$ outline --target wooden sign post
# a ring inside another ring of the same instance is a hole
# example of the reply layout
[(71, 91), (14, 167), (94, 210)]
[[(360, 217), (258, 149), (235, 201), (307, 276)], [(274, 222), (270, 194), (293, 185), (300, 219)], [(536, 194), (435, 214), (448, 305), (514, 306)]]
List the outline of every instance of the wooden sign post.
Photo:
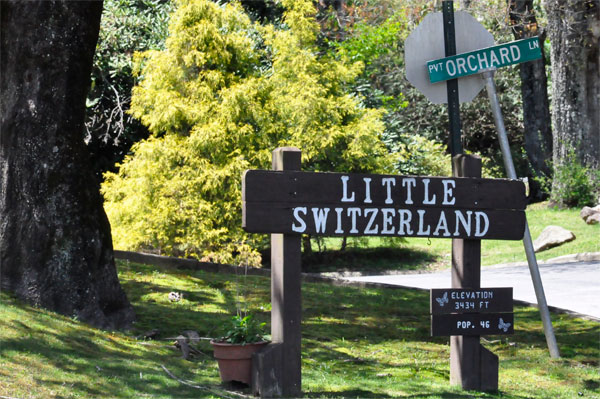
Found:
[[(498, 357), (481, 345), (479, 335), (451, 335), (450, 345), (450, 380), (452, 384), (459, 385), (466, 390), (495, 391), (498, 386)], [(467, 289), (480, 289), (480, 275), (481, 241), (477, 239), (453, 239), (452, 250), (452, 273), (451, 282), (452, 288)], [(453, 158), (454, 166), (453, 170), (456, 176), (477, 178), (481, 177), (481, 159), (471, 156), (460, 155)]]
[[(301, 391), (301, 236), (297, 234), (285, 234), (283, 230), (275, 234), (271, 234), (271, 334), (272, 342), (262, 351), (253, 355), (253, 369), (252, 388), (254, 392), (262, 397), (300, 397)], [(301, 170), (301, 151), (290, 146), (273, 150), (272, 166), (275, 171)], [(269, 185), (257, 187), (248, 184), (244, 178), (243, 189), (244, 200), (248, 198), (247, 190), (254, 188), (261, 190), (269, 190)]]
[[(272, 254), (271, 287), (272, 308), (271, 319), (273, 343), (253, 357), (253, 391), (263, 397), (301, 396), (300, 356), (301, 352), (301, 295), (300, 282), (301, 234), (332, 236), (410, 236), (436, 238), (452, 238), (455, 242), (453, 281), (457, 288), (479, 289), (480, 239), (522, 240), (525, 224), (525, 188), (522, 181), (480, 178), (481, 161), (473, 156), (458, 155), (455, 167), (460, 176), (478, 175), (478, 177), (427, 177), (365, 174), (300, 172), (300, 150), (293, 148), (278, 148), (273, 153), (273, 170), (247, 170), (242, 181), (243, 227), (248, 232), (271, 233)], [(478, 337), (471, 334), (486, 332), (485, 328), (501, 322), (492, 314), (482, 321), (464, 314), (460, 320), (442, 321), (456, 315), (440, 315), (441, 324), (453, 322), (468, 333), (461, 337), (468, 341), (456, 358), (462, 375), (481, 374), (470, 369), (485, 367), (495, 371), (497, 384), (497, 356), (495, 369), (482, 353), (489, 353), (480, 347)], [(502, 323), (513, 324), (512, 319), (504, 315)], [(448, 291), (449, 303), (454, 291)], [(490, 378), (484, 378), (486, 387)]]

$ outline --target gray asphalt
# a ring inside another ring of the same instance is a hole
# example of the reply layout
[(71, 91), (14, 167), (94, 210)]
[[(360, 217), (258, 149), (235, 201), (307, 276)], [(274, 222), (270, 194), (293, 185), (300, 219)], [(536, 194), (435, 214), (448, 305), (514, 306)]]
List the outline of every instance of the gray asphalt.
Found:
[[(540, 273), (547, 302), (549, 306), (593, 317), (600, 320), (600, 261), (590, 261), (551, 263), (544, 263), (539, 265)], [(533, 304), (537, 302), (528, 266), (525, 264), (482, 267), (481, 276), (481, 287), (485, 288), (498, 287), (513, 287), (513, 298)], [(441, 272), (417, 274), (387, 275), (351, 277), (344, 277), (348, 280), (380, 283), (392, 285), (429, 289), (434, 288), (449, 288), (451, 280), (449, 269)]]

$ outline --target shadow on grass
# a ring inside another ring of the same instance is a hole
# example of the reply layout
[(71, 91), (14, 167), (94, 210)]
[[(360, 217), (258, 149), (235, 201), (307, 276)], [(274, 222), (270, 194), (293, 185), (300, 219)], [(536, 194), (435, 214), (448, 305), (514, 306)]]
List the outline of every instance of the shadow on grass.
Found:
[(426, 269), (429, 264), (436, 262), (436, 257), (428, 252), (402, 247), (378, 247), (374, 248), (348, 248), (344, 251), (334, 250), (328, 250), (321, 252), (314, 252), (311, 254), (303, 254), (302, 261), (302, 267), (305, 272), (359, 271), (385, 271), (396, 270), (400, 271)]
[(423, 291), (403, 289), (368, 289), (352, 288), (321, 284), (304, 284), (303, 289), (303, 335), (320, 340), (345, 339), (363, 339), (368, 336), (370, 342), (376, 343), (392, 339), (405, 339), (410, 341), (433, 340), (430, 336), (429, 294)]
[[(347, 389), (349, 390), (333, 391), (324, 391), (308, 392), (303, 394), (303, 397), (308, 398), (366, 398), (392, 398), (397, 396), (391, 396), (383, 393), (360, 389)], [(408, 399), (427, 398), (452, 399), (474, 399), (475, 397), (482, 398), (493, 398), (504, 397), (503, 392), (492, 392), (487, 394), (475, 393), (446, 392), (433, 390), (423, 389), (421, 393), (405, 395), (401, 396)], [(528, 396), (514, 395), (510, 394), (510, 399), (531, 399)]]
[[(18, 370), (38, 370), (34, 381), (51, 389), (75, 392), (84, 397), (98, 397), (109, 392), (111, 397), (137, 397), (144, 395), (190, 398), (201, 397), (200, 391), (183, 386), (165, 375), (159, 366), (164, 363), (179, 377), (212, 386), (219, 382), (210, 347), (206, 344), (200, 348), (207, 355), (192, 362), (184, 361), (169, 341), (143, 343), (131, 337), (155, 327), (161, 330), (161, 338), (176, 336), (183, 330), (195, 330), (203, 337), (214, 336), (236, 310), (236, 276), (215, 274), (198, 271), (167, 270), (151, 266), (131, 264), (121, 274), (121, 282), (138, 315), (136, 330), (127, 336), (102, 332), (67, 318), (25, 305), (13, 299), (8, 300), (10, 318), (0, 321), (0, 327), (11, 331), (11, 336), (3, 335), (0, 347), (0, 359)], [(309, 366), (304, 371), (307, 377), (317, 374), (316, 367), (322, 367), (325, 378), (336, 379), (339, 372), (345, 373), (338, 393), (328, 387), (305, 393), (309, 397), (390, 397), (377, 389), (377, 374), (392, 368), (409, 380), (402, 387), (412, 397), (467, 398), (472, 396), (456, 392), (448, 386), (447, 337), (430, 338), (429, 296), (427, 292), (404, 289), (381, 289), (344, 287), (315, 283), (303, 284), (303, 357)], [(502, 356), (505, 367), (520, 369), (527, 366), (530, 348), (543, 353), (545, 340), (537, 309), (517, 307), (515, 311), (516, 335), (498, 340), (491, 338), (485, 347)], [(597, 339), (600, 325), (572, 319), (565, 315), (557, 315), (553, 320), (564, 363), (569, 367), (597, 363)], [(249, 276), (243, 281), (249, 293), (248, 307), (257, 312), (260, 321), (268, 321), (270, 282), (268, 278)], [(166, 298), (171, 290), (183, 292), (184, 301), (171, 303)], [(585, 382), (587, 389), (598, 389), (598, 380), (588, 378)], [(397, 358), (377, 357), (379, 349), (391, 352)], [(160, 276), (147, 278), (155, 270), (159, 270)], [(174, 281), (173, 288), (161, 281)], [(520, 399), (511, 392), (507, 397)]]
[[(475, 397), (486, 398), (499, 398), (506, 397), (504, 393), (500, 391), (496, 392), (482, 393), (472, 393), (464, 392), (466, 393), (450, 392), (436, 392), (432, 391), (424, 393), (412, 394), (405, 397), (408, 398), (429, 398), (433, 397), (443, 399), (474, 399)], [(510, 394), (508, 397), (512, 399), (531, 399), (531, 396), (526, 396)]]
[[(160, 329), (160, 337), (173, 337), (185, 330), (195, 330), (203, 337), (215, 338), (223, 334), (229, 320), (241, 308), (253, 309), (258, 321), (267, 321), (270, 315), (259, 307), (269, 300), (268, 294), (270, 287), (267, 281), (258, 279), (254, 276), (222, 275), (200, 271), (164, 269), (154, 266), (131, 264), (131, 278), (121, 278), (121, 283), (137, 313), (137, 319), (133, 335), (154, 329)], [(183, 290), (177, 287), (172, 287), (164, 284), (159, 277), (150, 281), (135, 278), (138, 274), (147, 275), (158, 270), (166, 279), (192, 282), (196, 288)], [(168, 294), (173, 291), (183, 294), (181, 301), (173, 302), (168, 301)], [(204, 311), (206, 305), (210, 307), (210, 311)], [(245, 293), (247, 298), (241, 298)]]
[[(355, 271), (366, 271), (370, 272), (383, 271), (401, 271), (422, 270), (439, 260), (436, 255), (426, 251), (399, 246), (390, 247), (348, 247), (344, 250), (335, 250), (325, 249), (321, 251), (316, 250), (311, 253), (302, 253), (302, 271), (311, 273), (326, 272)], [(270, 267), (270, 251), (263, 251), (263, 257), (264, 267)]]
[[(12, 306), (12, 311), (23, 320), (8, 319), (2, 328), (10, 329), (11, 337), (2, 337), (0, 348), (0, 357), (3, 363), (17, 365), (9, 374), (14, 383), (20, 381), (31, 381), (48, 392), (67, 392), (84, 397), (106, 397), (125, 398), (136, 397), (141, 393), (153, 396), (159, 396), (168, 393), (180, 398), (198, 398), (198, 392), (181, 385), (170, 378), (160, 368), (160, 364), (166, 364), (178, 375), (190, 375), (190, 366), (199, 369), (213, 369), (213, 382), (218, 382), (211, 355), (192, 362), (182, 360), (179, 352), (173, 347), (171, 342), (155, 343), (151, 346), (140, 345), (140, 342), (117, 333), (104, 332), (79, 323), (67, 317), (31, 307), (15, 299), (3, 296), (3, 302)], [(158, 312), (159, 306), (154, 305), (153, 310)], [(26, 392), (28, 387), (22, 387)], [(168, 312), (168, 308), (161, 311)]]

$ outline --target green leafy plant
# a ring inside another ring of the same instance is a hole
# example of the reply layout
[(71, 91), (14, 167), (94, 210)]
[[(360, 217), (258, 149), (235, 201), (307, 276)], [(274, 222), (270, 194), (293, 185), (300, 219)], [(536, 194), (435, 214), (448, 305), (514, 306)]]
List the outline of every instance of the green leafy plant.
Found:
[(218, 341), (234, 344), (246, 344), (267, 341), (265, 330), (266, 323), (261, 323), (256, 320), (252, 314), (248, 314), (244, 316), (239, 314), (231, 318), (228, 331)]
[(396, 144), (398, 148), (398, 162), (397, 167), (400, 173), (414, 175), (451, 176), (452, 172), (450, 155), (447, 154), (445, 146), (434, 141), (419, 135), (411, 135), (407, 134), (402, 136)]
[(559, 165), (555, 165), (554, 172), (554, 178), (552, 184), (551, 201), (563, 206), (572, 207), (592, 206), (598, 202), (600, 193), (600, 170), (595, 170), (587, 167), (580, 162), (574, 148), (570, 149), (563, 162)]

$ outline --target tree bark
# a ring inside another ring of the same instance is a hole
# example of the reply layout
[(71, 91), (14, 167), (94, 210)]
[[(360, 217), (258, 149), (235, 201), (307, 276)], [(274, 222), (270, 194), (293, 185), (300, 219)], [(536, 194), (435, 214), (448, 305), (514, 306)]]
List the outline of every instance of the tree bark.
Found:
[(0, 1), (1, 66), (0, 197), (0, 232), (1, 288), (12, 292), (26, 302), (72, 316), (96, 326), (110, 329), (127, 327), (134, 320), (134, 312), (117, 278), (109, 223), (104, 211), (99, 188), (90, 166), (88, 150), (83, 142), (84, 132), (85, 100), (89, 86), (92, 61), (98, 35), (103, 1), (39, 1)]
[[(598, 169), (600, 153), (600, 0), (549, 0), (545, 2), (548, 15), (549, 35), (552, 46), (551, 56), (552, 68), (552, 118), (554, 134), (553, 141), (553, 162), (555, 167), (560, 166), (566, 158), (570, 149), (575, 149), (579, 162), (590, 168)], [(554, 181), (554, 188), (559, 183)]]
[(543, 43), (545, 39), (545, 33), (539, 29), (533, 7), (533, 0), (509, 0), (509, 17), (515, 39), (519, 40), (531, 37), (540, 36), (542, 59), (519, 64), (523, 107), (524, 137), (525, 150), (531, 167), (531, 173), (529, 177), (530, 185), (530, 198), (535, 201), (540, 201), (546, 199), (549, 193), (544, 192), (535, 177), (542, 178), (551, 178), (551, 170), (549, 162), (552, 155), (552, 136), (551, 119), (548, 95), (547, 79), (545, 67)]

